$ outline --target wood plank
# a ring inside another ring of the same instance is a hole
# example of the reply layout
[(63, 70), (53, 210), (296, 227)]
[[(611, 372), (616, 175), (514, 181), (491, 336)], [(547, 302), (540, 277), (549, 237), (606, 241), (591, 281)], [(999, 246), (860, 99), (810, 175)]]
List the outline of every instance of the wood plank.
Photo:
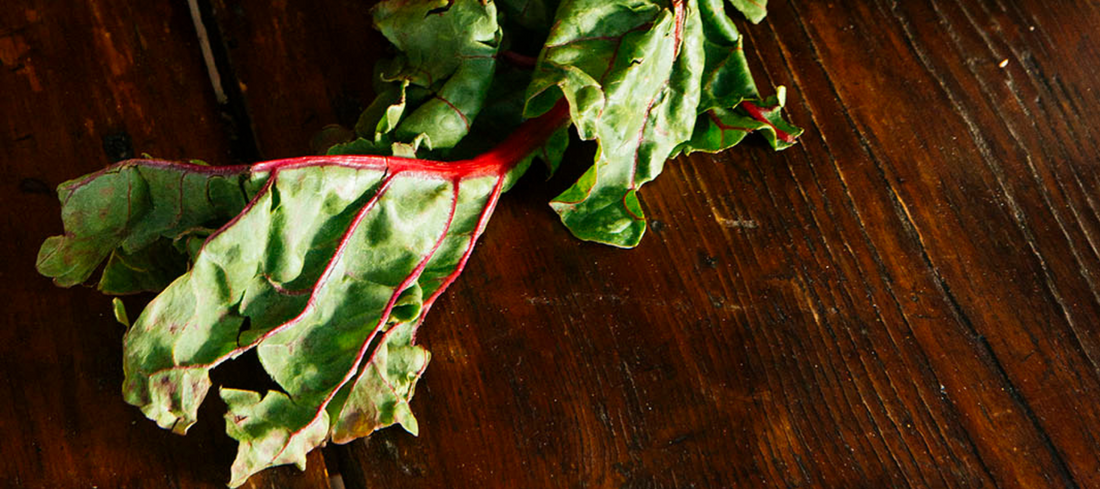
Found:
[[(1067, 183), (1096, 174), (1095, 148), (1070, 161), (1046, 162), (1049, 152), (1082, 151), (1070, 133), (1056, 139), (1020, 141), (1018, 128), (1036, 124), (1018, 95), (994, 93), (992, 86), (1012, 90), (1026, 74), (999, 69), (1001, 58), (981, 43), (997, 5), (912, 2), (828, 9), (818, 4), (796, 7), (832, 87), (806, 100), (839, 99), (877, 174), (868, 176), (888, 188), (890, 200), (856, 205), (858, 209), (891, 209), (914, 236), (935, 288), (906, 283), (913, 275), (895, 273), (902, 296), (927, 291), (938, 293), (956, 319), (959, 332), (973, 337), (974, 357), (983, 357), (1000, 385), (978, 379), (973, 369), (959, 368), (957, 356), (943, 357), (936, 369), (950, 399), (962, 407), (962, 418), (993, 476), (1003, 485), (1095, 484), (1095, 401), (1096, 367), (1090, 360), (1093, 340), (1082, 322), (1096, 322), (1098, 303), (1090, 289), (1096, 256), (1084, 257), (1077, 249), (1088, 241), (1067, 236), (1049, 199), (1043, 197), (1058, 181), (1042, 180), (1039, 168), (1060, 172)], [(1037, 94), (1038, 104), (1060, 104), (1051, 94)], [(1097, 20), (1082, 13), (1071, 25), (1086, 26)], [(902, 271), (893, 253), (886, 254), (887, 269)], [(1002, 20), (1005, 30), (1028, 30), (1026, 25)], [(849, 189), (863, 184), (842, 173)], [(943, 334), (944, 322), (925, 325)], [(1088, 208), (1086, 195), (1071, 204)], [(1095, 60), (1096, 52), (1082, 52), (1083, 60)], [(912, 332), (919, 339), (928, 336), (920, 328)], [(1037, 34), (1021, 43), (1039, 43)], [(958, 377), (966, 384), (951, 387)], [(1073, 293), (1072, 302), (1059, 297)], [(866, 38), (880, 40), (869, 47)]]
[[(43, 238), (62, 232), (54, 187), (63, 181), (99, 169), (116, 160), (147, 152), (162, 158), (216, 161), (226, 158), (233, 146), (219, 121), (221, 110), (213, 96), (185, 2), (107, 2), (95, 0), (73, 4), (32, 0), (12, 0), (0, 12), (0, 114), (0, 171), (6, 190), (0, 194), (2, 241), (0, 248), (0, 293), (5, 303), (0, 328), (0, 383), (5, 401), (0, 402), (0, 486), (15, 487), (224, 487), (236, 443), (225, 435), (217, 399), (209, 401), (198, 423), (185, 438), (160, 429), (122, 399), (121, 337), (124, 331), (112, 318), (110, 300), (90, 288), (58, 289), (34, 271), (35, 256)], [(311, 458), (311, 470), (304, 478), (291, 468), (252, 480), (252, 487), (329, 487), (320, 455)], [(147, 297), (128, 301), (135, 312)]]

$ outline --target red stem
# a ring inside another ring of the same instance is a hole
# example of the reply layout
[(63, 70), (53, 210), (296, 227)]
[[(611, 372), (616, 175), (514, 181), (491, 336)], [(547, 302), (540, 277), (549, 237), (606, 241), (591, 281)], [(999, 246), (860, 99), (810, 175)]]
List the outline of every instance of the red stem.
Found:
[(311, 156), (267, 161), (251, 166), (252, 172), (263, 172), (320, 165), (338, 165), (350, 167), (389, 170), (390, 174), (405, 173), (415, 173), (431, 178), (442, 178), (454, 180), (485, 176), (498, 176), (507, 173), (525, 157), (539, 148), (559, 129), (569, 121), (568, 104), (563, 98), (548, 112), (536, 118), (526, 121), (502, 142), (491, 150), (472, 159), (450, 162), (410, 158), (362, 155)]

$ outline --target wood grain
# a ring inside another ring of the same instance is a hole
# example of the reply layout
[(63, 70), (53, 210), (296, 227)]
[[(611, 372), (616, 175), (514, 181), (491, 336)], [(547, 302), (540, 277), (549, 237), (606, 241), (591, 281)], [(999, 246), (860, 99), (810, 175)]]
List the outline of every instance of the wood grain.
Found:
[[(761, 86), (788, 85), (790, 118), (808, 130), (798, 145), (777, 155), (755, 137), (726, 154), (676, 159), (642, 194), (652, 229), (639, 248), (627, 252), (580, 242), (569, 236), (545, 203), (591, 162), (592, 147), (572, 147), (560, 175), (545, 183), (534, 172), (504, 198), (464, 275), (435, 306), (420, 337), (434, 357), (412, 406), (422, 427), (418, 439), (395, 429), (311, 456), (306, 475), (285, 467), (250, 482), (256, 487), (327, 487), (326, 470), (341, 474), (346, 487), (1099, 487), (1100, 483), (1100, 180), (1099, 5), (1087, 2), (1064, 8), (1032, 0), (774, 1), (766, 22), (746, 28), (746, 49)], [(373, 62), (387, 54), (363, 3), (214, 0), (203, 4), (231, 101), (219, 107), (210, 89), (185, 5), (104, 4), (63, 9), (35, 0), (20, 0), (0, 14), (1, 86), (2, 127), (4, 234), (0, 288), (10, 304), (0, 334), (0, 384), (8, 387), (0, 407), (1, 481), (16, 487), (219, 487), (233, 453), (214, 405), (186, 439), (161, 432), (119, 397), (121, 328), (109, 318), (109, 301), (88, 289), (60, 290), (34, 274), (32, 264), (41, 239), (60, 230), (52, 186), (102, 166), (126, 150), (215, 161), (307, 155), (314, 133), (328, 123), (349, 124), (372, 96), (369, 80)]]

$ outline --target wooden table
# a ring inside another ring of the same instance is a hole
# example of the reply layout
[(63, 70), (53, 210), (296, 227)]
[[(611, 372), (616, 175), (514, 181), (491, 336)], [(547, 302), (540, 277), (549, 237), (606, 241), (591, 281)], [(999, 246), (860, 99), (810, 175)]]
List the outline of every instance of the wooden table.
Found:
[[(772, 1), (768, 21), (747, 30), (747, 53), (762, 86), (790, 86), (789, 117), (808, 131), (798, 146), (776, 155), (757, 138), (725, 154), (676, 159), (643, 193), (652, 230), (638, 249), (623, 251), (572, 240), (545, 204), (590, 157), (592, 147), (574, 149), (564, 176), (545, 183), (531, 177), (504, 198), (465, 274), (433, 310), (421, 338), (435, 356), (413, 403), (422, 430), (418, 439), (397, 429), (311, 455), (306, 473), (285, 466), (252, 479), (247, 487), (330, 488), (328, 476), (340, 473), (347, 488), (495, 487), (1100, 487), (1100, 3), (984, 0)], [(0, 237), (0, 400), (0, 487), (223, 487), (236, 443), (224, 435), (220, 400), (209, 398), (198, 425), (184, 438), (159, 429), (121, 399), (121, 335), (107, 299), (90, 288), (59, 289), (33, 271), (40, 241), (61, 230), (54, 187), (62, 181), (140, 153), (226, 164), (309, 154), (309, 139), (327, 123), (350, 123), (369, 98), (372, 62), (386, 53), (369, 23), (368, 1), (201, 0), (226, 99), (220, 103), (211, 87), (187, 2), (6, 0), (0, 12)]]

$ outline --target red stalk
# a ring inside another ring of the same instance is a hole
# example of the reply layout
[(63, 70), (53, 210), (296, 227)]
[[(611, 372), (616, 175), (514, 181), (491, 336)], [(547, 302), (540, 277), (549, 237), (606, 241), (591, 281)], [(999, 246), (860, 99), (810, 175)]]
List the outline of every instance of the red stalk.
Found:
[(568, 104), (563, 98), (547, 113), (523, 123), (501, 143), (489, 151), (471, 159), (450, 162), (400, 157), (360, 155), (310, 156), (260, 162), (251, 167), (252, 172), (265, 172), (293, 168), (321, 165), (336, 165), (383, 170), (388, 169), (391, 174), (404, 173), (415, 173), (430, 178), (444, 178), (454, 180), (485, 176), (500, 176), (512, 169), (525, 157), (544, 145), (551, 135), (567, 123), (569, 119)]

